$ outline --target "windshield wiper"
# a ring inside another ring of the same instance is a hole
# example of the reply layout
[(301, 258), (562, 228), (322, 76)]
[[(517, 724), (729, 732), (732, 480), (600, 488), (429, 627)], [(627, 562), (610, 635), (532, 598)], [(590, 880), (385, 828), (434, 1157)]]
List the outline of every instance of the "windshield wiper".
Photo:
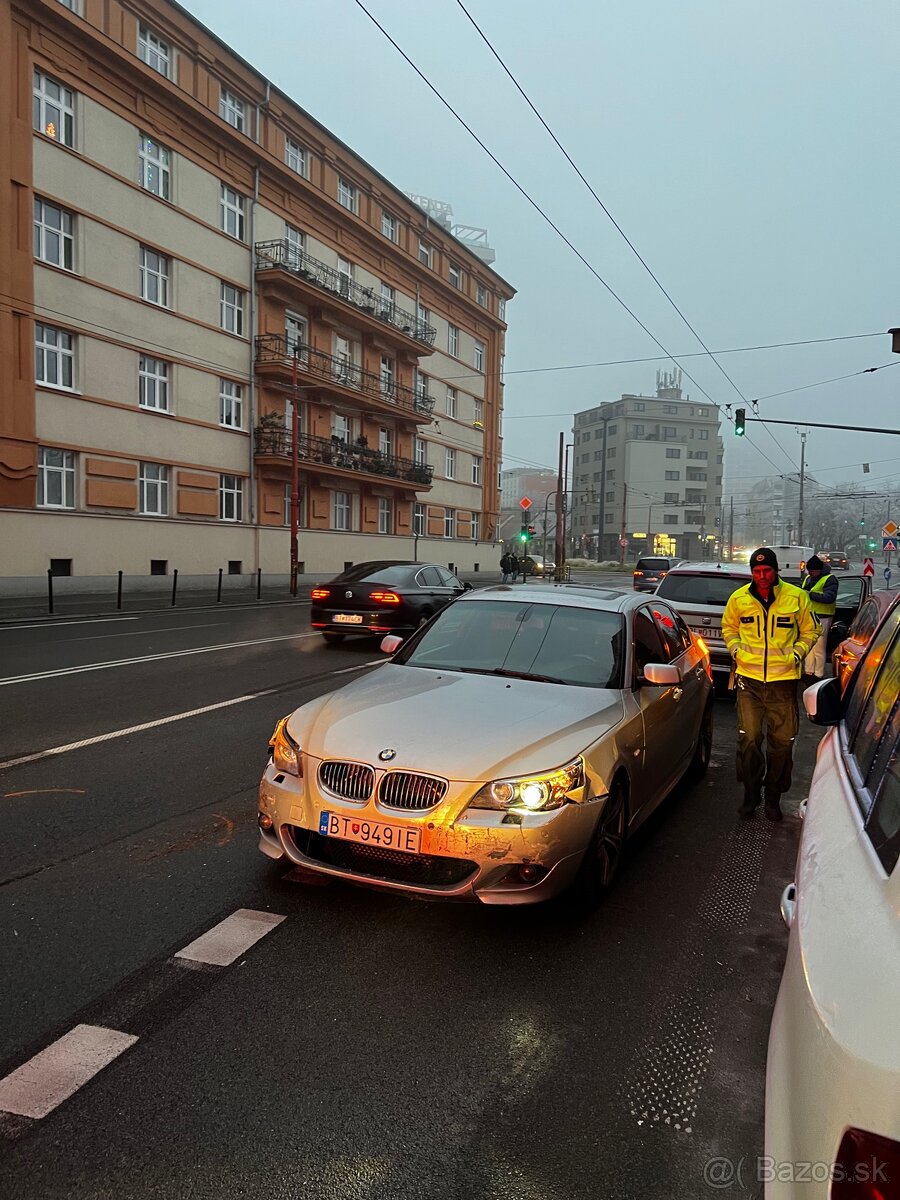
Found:
[(561, 678), (532, 673), (516, 671), (504, 668), (487, 668), (459, 667), (455, 669), (463, 673), (473, 673), (487, 675), (493, 675), (526, 680), (562, 684), (569, 682)]

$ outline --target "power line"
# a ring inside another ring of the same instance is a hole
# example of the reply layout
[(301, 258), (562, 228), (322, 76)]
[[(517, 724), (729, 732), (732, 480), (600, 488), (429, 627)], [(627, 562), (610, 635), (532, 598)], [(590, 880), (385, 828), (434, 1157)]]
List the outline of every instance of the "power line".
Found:
[(840, 376), (766, 395), (758, 397), (750, 402), (755, 411), (759, 401), (775, 398), (818, 387), (825, 386), (834, 382), (850, 379), (866, 374), (871, 374), (889, 367), (900, 365), (900, 359), (877, 366), (867, 368)]

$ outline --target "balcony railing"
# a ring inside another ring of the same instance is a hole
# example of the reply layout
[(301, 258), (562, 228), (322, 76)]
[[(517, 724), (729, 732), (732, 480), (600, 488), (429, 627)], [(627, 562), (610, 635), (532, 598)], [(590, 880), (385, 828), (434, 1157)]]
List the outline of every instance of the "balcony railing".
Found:
[(296, 350), (298, 370), (326, 381), (358, 392), (377, 400), (426, 417), (431, 416), (435, 402), (424, 386), (412, 388), (396, 383), (392, 378), (365, 371), (350, 360), (330, 355), (301, 342), (290, 343), (286, 336), (274, 334), (256, 336), (256, 364), (276, 363), (291, 369)]
[[(319, 464), (386, 477), (427, 487), (431, 487), (433, 470), (430, 466), (405, 458), (372, 449), (360, 442), (350, 443), (337, 437), (325, 438), (300, 433), (298, 440), (298, 458), (301, 462)], [(285, 428), (260, 425), (255, 429), (255, 447), (257, 455), (270, 455), (285, 458), (291, 458), (291, 432)]]
[(399, 330), (415, 340), (430, 346), (434, 344), (437, 329), (410, 312), (376, 294), (372, 289), (362, 286), (345, 274), (312, 257), (305, 251), (285, 240), (274, 240), (255, 243), (256, 270), (279, 268), (290, 272)]

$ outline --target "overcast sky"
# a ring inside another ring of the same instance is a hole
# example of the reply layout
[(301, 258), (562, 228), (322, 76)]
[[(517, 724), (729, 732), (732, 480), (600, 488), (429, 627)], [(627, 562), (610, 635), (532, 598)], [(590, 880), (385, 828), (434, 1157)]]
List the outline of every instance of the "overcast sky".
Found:
[[(722, 0), (463, 0), (469, 13), (623, 230), (711, 350), (878, 333), (876, 337), (717, 356), (747, 400), (888, 364), (890, 368), (760, 402), (760, 416), (873, 426), (900, 425), (900, 355), (892, 356), (886, 328), (900, 324), (898, 291), (900, 24), (896, 0), (758, 0), (752, 5)], [(584, 366), (662, 353), (414, 73), (355, 0), (181, 0), (189, 11), (399, 188), (451, 203), (455, 222), (487, 227), (498, 270), (519, 292), (508, 310), (503, 466), (555, 465), (559, 431), (570, 432), (573, 412), (627, 392), (652, 393), (662, 360), (611, 366)], [(678, 356), (703, 350), (523, 101), (457, 0), (364, 0), (364, 4), (597, 272), (669, 351)], [(900, 495), (900, 438), (810, 429), (806, 467), (823, 483), (880, 484)], [(740, 498), (758, 478), (798, 468), (800, 438), (794, 427), (750, 424), (743, 443), (725, 423), (726, 493)], [(743, 401), (713, 361), (703, 356), (680, 359), (690, 397), (738, 406)]]

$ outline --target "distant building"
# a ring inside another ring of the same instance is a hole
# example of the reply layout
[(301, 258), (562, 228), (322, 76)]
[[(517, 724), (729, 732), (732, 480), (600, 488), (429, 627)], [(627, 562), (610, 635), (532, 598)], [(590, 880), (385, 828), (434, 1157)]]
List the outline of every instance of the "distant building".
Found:
[(718, 410), (710, 403), (692, 401), (682, 394), (680, 370), (658, 373), (655, 396), (624, 394), (618, 399), (575, 414), (569, 526), (571, 552), (596, 553), (599, 532), (601, 558), (619, 558), (621, 535), (627, 539), (626, 559), (653, 552), (687, 558), (709, 557), (718, 552), (721, 520), (723, 454)]

